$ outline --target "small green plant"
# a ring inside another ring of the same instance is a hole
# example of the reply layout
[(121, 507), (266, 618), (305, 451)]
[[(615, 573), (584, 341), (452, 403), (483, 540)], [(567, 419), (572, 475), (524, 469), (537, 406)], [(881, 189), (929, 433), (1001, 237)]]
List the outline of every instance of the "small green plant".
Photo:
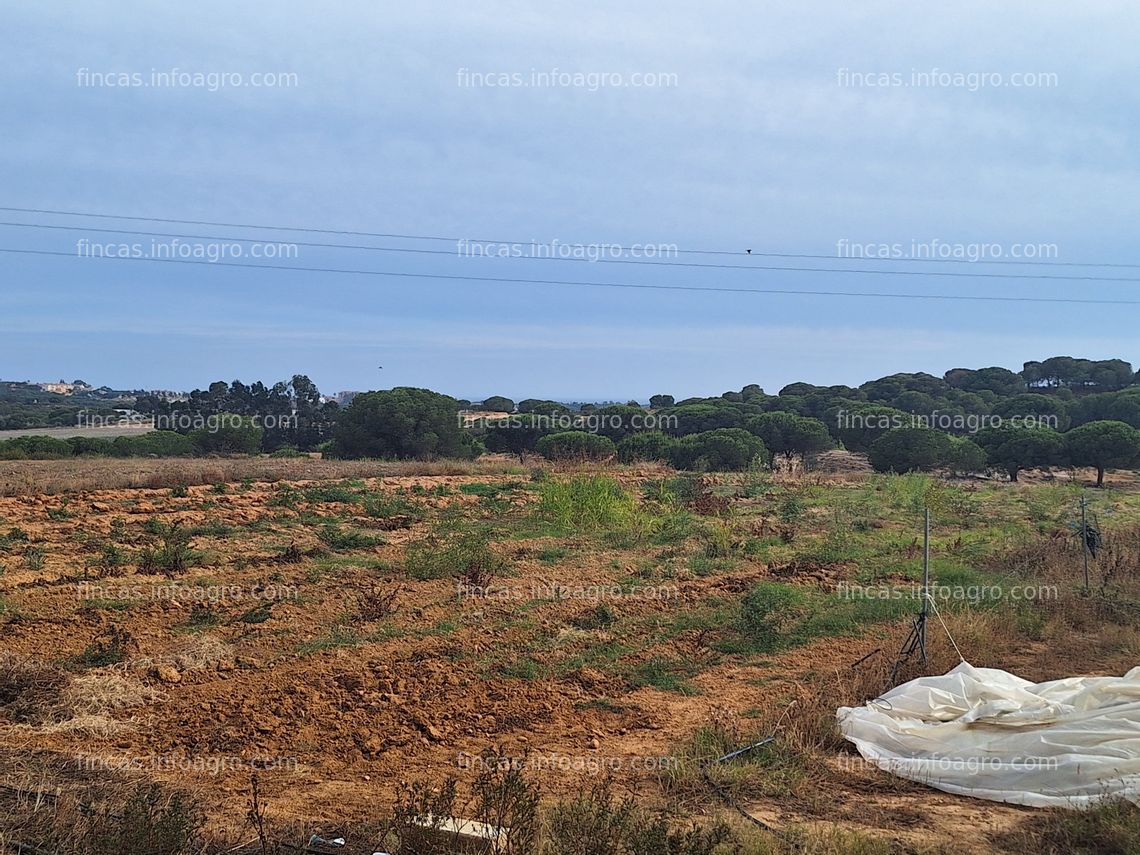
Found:
[(216, 626), (222, 621), (216, 610), (210, 605), (202, 603), (198, 603), (193, 606), (186, 622), (186, 627), (192, 630), (202, 630)]
[(789, 525), (798, 521), (804, 513), (804, 507), (800, 500), (795, 496), (788, 496), (780, 503), (777, 514), (779, 519), (784, 523)]
[(544, 546), (537, 554), (538, 560), (546, 564), (556, 564), (568, 555), (568, 550), (563, 547), (549, 546)]
[(1046, 635), (1047, 619), (1045, 613), (1039, 608), (1025, 605), (1016, 611), (1015, 620), (1016, 628), (1019, 634), (1033, 641), (1043, 641)]
[(126, 565), (127, 561), (127, 556), (121, 548), (113, 544), (105, 544), (102, 548), (100, 553), (94, 564), (100, 575), (110, 575), (117, 569)]
[(659, 545), (679, 544), (691, 537), (696, 529), (696, 520), (692, 513), (676, 506), (668, 506), (651, 517), (651, 539), (653, 543)]
[(741, 487), (741, 494), (746, 498), (751, 499), (762, 498), (770, 494), (774, 488), (771, 473), (754, 467), (748, 472)]
[(345, 483), (337, 483), (335, 484), (324, 484), (305, 488), (302, 492), (304, 500), (313, 503), (332, 503), (351, 504), (361, 501), (362, 494)]
[(34, 546), (30, 546), (25, 549), (23, 557), (23, 563), (28, 570), (37, 571), (41, 570), (45, 567), (46, 553), (42, 547)]
[(356, 630), (349, 626), (339, 624), (334, 626), (322, 636), (299, 645), (298, 652), (302, 655), (309, 655), (319, 652), (332, 649), (356, 647), (364, 640)]
[(383, 528), (390, 530), (409, 527), (426, 516), (426, 510), (423, 506), (411, 501), (399, 494), (369, 493), (364, 500), (364, 509), (366, 514), (371, 517), (384, 520)]
[(243, 613), (239, 618), (240, 621), (247, 624), (259, 624), (268, 621), (272, 616), (272, 602), (265, 602)]
[(369, 534), (356, 530), (345, 530), (333, 525), (326, 525), (318, 534), (319, 538), (332, 550), (353, 550), (369, 548), (385, 543), (384, 537)]
[(101, 667), (119, 663), (125, 660), (130, 637), (126, 631), (118, 627), (112, 627), (107, 635), (96, 639), (79, 655), (77, 660), (80, 665), (88, 667)]
[(741, 619), (746, 630), (758, 640), (768, 642), (773, 641), (779, 637), (780, 632), (801, 615), (801, 610), (804, 603), (804, 595), (799, 589), (792, 585), (774, 582), (762, 582), (753, 587), (746, 595), (741, 604)]
[(697, 694), (697, 690), (687, 680), (696, 675), (697, 669), (693, 664), (680, 659), (663, 656), (654, 656), (629, 670), (627, 677), (634, 687), (650, 686), (665, 691), (671, 691), (687, 695)]
[(188, 534), (192, 537), (225, 537), (235, 532), (234, 527), (228, 525), (216, 519), (208, 519), (202, 523), (187, 530)]
[(502, 665), (499, 670), (502, 675), (510, 678), (531, 681), (541, 679), (545, 672), (543, 667), (533, 659), (523, 658), (510, 661)]
[(699, 554), (691, 557), (688, 562), (689, 569), (697, 576), (704, 577), (730, 572), (736, 567), (738, 562), (735, 558), (712, 558)]
[(58, 508), (48, 508), (47, 515), (50, 520), (57, 521), (64, 521), (72, 518), (74, 515), (68, 508), (69, 502), (65, 499)]
[(605, 603), (600, 603), (584, 614), (572, 620), (573, 625), (580, 629), (591, 630), (607, 629), (615, 623), (616, 616), (611, 607)]
[(6, 535), (0, 536), (0, 551), (7, 551), (17, 543), (27, 543), (29, 538), (26, 532), (19, 528), (13, 526)]
[(109, 539), (115, 542), (123, 542), (126, 538), (126, 522), (124, 518), (117, 516), (110, 521)]
[(289, 484), (281, 484), (268, 502), (269, 506), (284, 507), (291, 509), (295, 509), (303, 499), (301, 491)]
[(728, 558), (739, 554), (742, 547), (742, 542), (733, 525), (728, 520), (718, 519), (710, 522), (702, 528), (702, 555), (707, 558)]
[(186, 498), (188, 495), (188, 488), (184, 485), (177, 485), (170, 489), (170, 496), (173, 498)]
[(190, 540), (190, 533), (181, 527), (181, 523), (177, 521), (167, 526), (159, 522), (155, 529), (162, 542), (160, 548), (145, 547), (138, 553), (137, 564), (140, 572), (151, 572), (160, 571), (170, 576), (200, 564), (205, 558), (204, 554), (193, 549)]
[(458, 578), (473, 588), (485, 588), (495, 576), (502, 572), (505, 563), (490, 546), (490, 532), (483, 529), (478, 530), (454, 533), (435, 533), (408, 546), (405, 553), (404, 571), (412, 578), (420, 580), (453, 577)]

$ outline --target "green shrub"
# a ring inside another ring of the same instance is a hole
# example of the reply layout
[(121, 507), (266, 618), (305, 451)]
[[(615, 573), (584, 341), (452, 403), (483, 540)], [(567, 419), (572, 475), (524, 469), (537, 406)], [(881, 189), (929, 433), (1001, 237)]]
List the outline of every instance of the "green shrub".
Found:
[(706, 827), (675, 828), (666, 816), (647, 813), (633, 798), (616, 799), (610, 778), (602, 778), (587, 789), (580, 790), (575, 798), (558, 802), (551, 808), (548, 817), (547, 855), (711, 855), (715, 852), (745, 850), (738, 848), (727, 850), (721, 847), (733, 839), (731, 829), (721, 820)]
[(162, 542), (158, 548), (146, 547), (139, 551), (137, 562), (139, 572), (151, 572), (160, 571), (168, 575), (183, 571), (204, 561), (205, 555), (191, 547), (189, 532), (181, 527), (179, 521), (167, 526), (153, 518), (147, 522), (146, 528), (159, 536)]
[(406, 550), (404, 562), (405, 572), (413, 579), (422, 580), (455, 577), (463, 580), (474, 587), (485, 588), (504, 568), (504, 562), (490, 546), (490, 532), (482, 530), (455, 533), (435, 533), (422, 540), (409, 544)]
[(24, 564), (28, 570), (37, 571), (42, 570), (45, 564), (46, 554), (43, 548), (35, 546), (29, 546), (25, 551), (23, 558)]
[(341, 529), (334, 525), (327, 525), (319, 532), (318, 536), (326, 545), (335, 550), (350, 550), (370, 548), (385, 543), (383, 537), (371, 535), (359, 531)]
[(0, 442), (0, 459), (61, 459), (73, 456), (71, 444), (66, 440), (45, 436), (24, 436)]
[(309, 502), (316, 503), (338, 503), (351, 504), (361, 500), (361, 493), (353, 489), (349, 485), (342, 483), (324, 484), (304, 488), (301, 492), (304, 499)]
[(919, 427), (907, 427), (891, 430), (872, 443), (869, 453), (870, 462), (876, 471), (903, 473), (932, 470), (952, 465), (955, 459), (954, 446), (949, 435), (935, 430)]
[(752, 588), (743, 599), (741, 606), (741, 619), (746, 630), (759, 640), (771, 640), (775, 638), (801, 615), (805, 600), (803, 592), (791, 585), (773, 582), (761, 582)]
[(698, 673), (697, 665), (682, 659), (663, 656), (654, 656), (649, 659), (632, 667), (628, 674), (629, 682), (635, 687), (651, 686), (664, 691), (672, 691), (687, 695), (697, 694), (697, 690), (687, 680)]
[(618, 443), (617, 450), (619, 460), (624, 463), (629, 463), (641, 461), (657, 461), (668, 462), (673, 459), (678, 442), (676, 438), (657, 431), (648, 431), (628, 435)]
[(294, 447), (290, 446), (283, 446), (270, 453), (269, 457), (274, 458), (298, 458), (307, 457), (308, 455)]
[(223, 413), (212, 417), (216, 422), (210, 426), (191, 431), (189, 437), (195, 448), (204, 453), (229, 454), (257, 454), (261, 450), (264, 431), (252, 418), (228, 413)]
[(179, 433), (168, 431), (153, 431), (137, 436), (121, 436), (112, 440), (110, 453), (118, 457), (154, 456), (159, 457), (186, 457), (195, 455), (195, 447), (190, 438)]
[(543, 436), (537, 442), (536, 449), (543, 457), (553, 460), (601, 460), (610, 458), (616, 455), (616, 446), (611, 438), (583, 431), (567, 431)]
[(766, 465), (769, 461), (768, 452), (762, 440), (742, 428), (723, 428), (682, 437), (673, 450), (671, 462), (676, 468), (703, 471), (735, 471), (747, 469), (755, 464)]
[(477, 451), (474, 438), (462, 430), (458, 422), (459, 401), (423, 388), (398, 387), (390, 390), (363, 393), (356, 396), (349, 405), (341, 410), (335, 424), (332, 450), (335, 456), (346, 458), (410, 458), (427, 459), (439, 457), (473, 457)]
[(111, 439), (95, 437), (71, 437), (66, 440), (71, 447), (73, 456), (108, 456), (112, 454), (113, 444)]

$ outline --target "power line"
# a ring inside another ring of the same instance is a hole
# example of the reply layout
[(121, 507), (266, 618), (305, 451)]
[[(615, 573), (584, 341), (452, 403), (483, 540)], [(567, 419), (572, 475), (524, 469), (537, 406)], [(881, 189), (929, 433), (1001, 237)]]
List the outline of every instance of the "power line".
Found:
[[(577, 257), (548, 257), (463, 255), (445, 250), (417, 249), (413, 248), (289, 241), (288, 245), (297, 246), (436, 255), (464, 258), (487, 258), (493, 260), (518, 260), (572, 261), (589, 263), (638, 264), (667, 267), (795, 272), (813, 272), (866, 275), (931, 276), (958, 278), (1071, 281), (1119, 283), (1139, 283), (1140, 278), (1041, 274), (989, 273), (985, 272), (967, 273), (931, 271), (833, 268), (757, 265), (739, 265), (685, 262), (669, 262), (646, 259), (593, 259)], [(44, 224), (0, 222), (0, 226), (49, 229), (56, 230), (197, 239), (201, 240), (266, 243), (263, 239), (220, 235), (206, 235)]]
[[(550, 242), (538, 243), (534, 241), (500, 240), (433, 235), (402, 234), (244, 223), (230, 223), (215, 221), (135, 216), (73, 211), (0, 206), (0, 211), (147, 222), (301, 232), (319, 234), (411, 240), (482, 243), (518, 246), (527, 245), (552, 246)], [(878, 258), (870, 256), (850, 257), (823, 254), (730, 250), (675, 249), (678, 254), (722, 255), (735, 256), (812, 259), (816, 260), (875, 261), (902, 263), (930, 263), (1001, 264), (1021, 266), (1096, 267), (1140, 269), (1140, 264), (1097, 262), (1024, 261), (1004, 260), (972, 261), (965, 259)], [(563, 244), (567, 246), (583, 247), (601, 245), (596, 243)]]
[[(563, 280), (552, 280), (388, 271), (311, 267), (181, 259), (161, 259), (134, 257), (108, 257), (92, 256), (95, 260), (165, 263), (308, 272), (442, 280), (554, 286), (571, 286), (693, 292), (738, 293), (803, 296), (838, 296), (842, 297), (1028, 303), (1117, 305), (1140, 305), (1139, 300), (1122, 300), (1067, 298), (1016, 297), (977, 295), (916, 294), (884, 292), (856, 292), (785, 289), (734, 288), (711, 286), (669, 285)], [(0, 247), (0, 252), (72, 258), (82, 258), (74, 253)], [(787, 269), (805, 272), (802, 268)], [(780, 270), (785, 268), (763, 268)]]

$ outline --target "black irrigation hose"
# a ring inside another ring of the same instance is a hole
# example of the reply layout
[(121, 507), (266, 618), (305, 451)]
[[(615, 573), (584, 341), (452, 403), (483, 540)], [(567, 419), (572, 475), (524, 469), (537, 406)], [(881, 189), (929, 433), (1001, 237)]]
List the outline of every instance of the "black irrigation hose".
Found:
[(710, 788), (720, 797), (723, 802), (732, 808), (751, 824), (773, 835), (795, 850), (800, 850), (800, 845), (783, 832), (769, 825), (748, 812), (722, 787), (713, 780), (709, 774), (709, 767), (735, 758), (774, 741), (776, 737), (772, 735), (760, 741), (728, 753), (714, 760), (702, 762), (700, 766), (701, 775)]
[(882, 648), (876, 648), (876, 649), (867, 654), (854, 662), (850, 666), (851, 669), (857, 669), (860, 665), (874, 656), (882, 652)]

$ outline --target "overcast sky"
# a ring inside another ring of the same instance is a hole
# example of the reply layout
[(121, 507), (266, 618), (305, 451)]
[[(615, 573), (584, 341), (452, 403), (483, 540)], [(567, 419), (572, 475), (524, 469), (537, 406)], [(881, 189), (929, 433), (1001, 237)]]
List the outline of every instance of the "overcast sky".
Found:
[[(463, 256), (454, 240), (415, 240), (0, 212), (0, 221), (166, 232), (217, 256), (216, 238), (359, 244), (434, 253), (295, 247), (295, 258), (239, 262), (422, 274), (741, 289), (1140, 300), (1139, 283), (795, 272), (761, 266), (1140, 278), (1140, 268), (854, 262), (834, 257), (855, 244), (937, 244), (966, 254), (1036, 252), (1055, 262), (1138, 263), (1140, 18), (1133, 3), (1119, 2), (603, 3), (118, 3), (5, 4), (0, 13), (6, 48), (0, 54), (0, 206), (509, 242), (593, 245), (654, 245), (672, 262), (752, 266), (742, 269)], [(0, 379), (75, 379), (127, 388), (193, 388), (217, 379), (276, 380), (305, 372), (326, 392), (416, 384), (473, 399), (492, 394), (573, 400), (711, 394), (757, 382), (771, 393), (793, 380), (854, 384), (893, 372), (1005, 365), (1061, 354), (1133, 360), (1140, 305), (984, 302), (616, 288), (364, 275), (87, 258), (76, 242), (151, 245), (152, 236), (1, 226), (0, 246), (63, 255), (0, 254)], [(740, 255), (670, 254), (673, 249), (737, 251)], [(773, 258), (759, 253), (805, 253), (830, 259)]]

